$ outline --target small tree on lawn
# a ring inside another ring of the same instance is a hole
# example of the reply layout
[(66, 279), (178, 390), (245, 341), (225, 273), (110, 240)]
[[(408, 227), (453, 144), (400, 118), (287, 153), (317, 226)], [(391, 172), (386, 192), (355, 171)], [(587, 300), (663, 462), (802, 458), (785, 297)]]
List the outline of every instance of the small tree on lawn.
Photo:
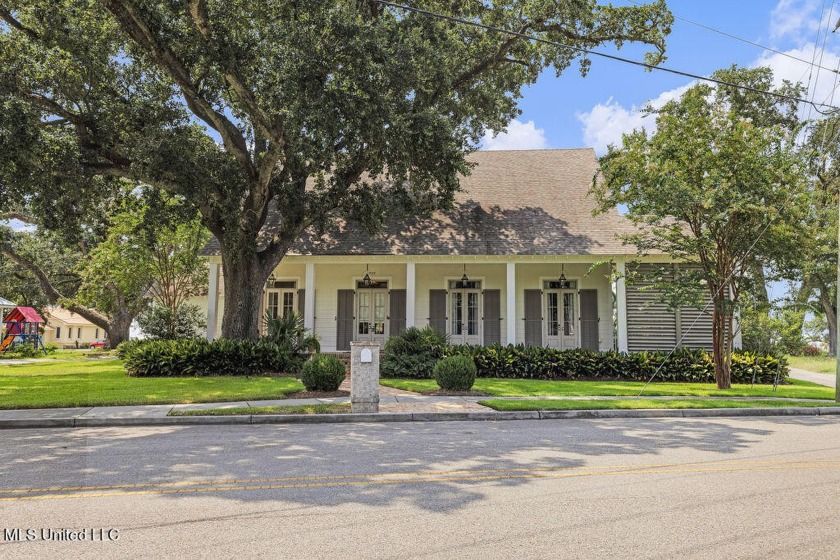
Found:
[[(649, 136), (643, 129), (624, 135), (621, 148), (611, 147), (601, 161), (601, 180), (594, 183), (593, 189), (602, 209), (626, 205), (628, 218), (640, 227), (639, 233), (625, 236), (643, 252), (662, 252), (678, 260), (697, 262), (699, 275), (679, 275), (677, 281), (704, 282), (712, 301), (713, 351), (717, 386), (722, 389), (730, 387), (729, 357), (731, 353), (734, 311), (748, 276), (748, 260), (754, 257), (772, 258), (789, 240), (801, 205), (804, 169), (799, 156), (792, 145), (788, 128), (781, 124), (758, 126), (737, 99), (707, 85), (696, 85), (677, 99), (652, 112), (656, 115), (656, 130)], [(729, 69), (729, 79), (738, 74)]]

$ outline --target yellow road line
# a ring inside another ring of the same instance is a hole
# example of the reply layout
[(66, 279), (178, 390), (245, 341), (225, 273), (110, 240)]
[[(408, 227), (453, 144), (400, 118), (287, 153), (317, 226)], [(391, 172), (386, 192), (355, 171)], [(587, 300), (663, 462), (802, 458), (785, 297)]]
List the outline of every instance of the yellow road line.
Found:
[[(98, 486), (55, 487), (39, 489), (0, 490), (0, 501), (20, 501), (141, 495), (158, 494), (156, 495), (311, 488), (388, 485), (414, 483), (471, 482), (517, 479), (539, 479), (648, 474), (703, 473), (773, 470), (803, 470), (840, 468), (840, 459), (817, 459), (819, 460), (737, 462), (712, 465), (707, 463), (659, 464), (614, 466), (566, 467), (535, 469), (500, 469), (445, 471), (424, 471), (368, 474), (340, 476), (326, 476), (207, 481)], [(96, 492), (104, 489), (116, 490), (109, 492)]]

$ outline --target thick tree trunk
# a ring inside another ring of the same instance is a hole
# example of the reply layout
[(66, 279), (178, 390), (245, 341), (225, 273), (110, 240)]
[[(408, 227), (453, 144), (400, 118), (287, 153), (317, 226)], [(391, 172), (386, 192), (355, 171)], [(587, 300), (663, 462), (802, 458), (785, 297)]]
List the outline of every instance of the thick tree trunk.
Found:
[(259, 327), (262, 320), (260, 309), (261, 299), (265, 283), (274, 267), (264, 267), (257, 255), (237, 254), (233, 259), (223, 248), (222, 255), (224, 278), (224, 310), (222, 322), (222, 338), (247, 339), (255, 340), (259, 338)]
[(829, 351), (832, 356), (836, 356), (837, 350), (836, 344), (837, 322), (837, 310), (834, 304), (830, 299), (828, 291), (820, 288), (819, 291), (819, 298), (821, 306), (825, 314), (827, 321), (829, 333)]
[(108, 343), (110, 348), (114, 349), (122, 342), (129, 340), (130, 327), (133, 320), (134, 316), (127, 313), (119, 313), (111, 317), (106, 328), (108, 336)]

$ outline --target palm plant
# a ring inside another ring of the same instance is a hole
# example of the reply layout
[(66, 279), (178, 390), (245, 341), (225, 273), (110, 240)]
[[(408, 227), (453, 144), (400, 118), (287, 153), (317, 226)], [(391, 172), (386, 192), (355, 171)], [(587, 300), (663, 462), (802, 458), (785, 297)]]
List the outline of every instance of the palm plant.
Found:
[(317, 335), (306, 330), (301, 315), (294, 311), (283, 316), (277, 317), (265, 316), (265, 338), (275, 343), (282, 349), (287, 350), (293, 355), (308, 353), (320, 353), (320, 343)]

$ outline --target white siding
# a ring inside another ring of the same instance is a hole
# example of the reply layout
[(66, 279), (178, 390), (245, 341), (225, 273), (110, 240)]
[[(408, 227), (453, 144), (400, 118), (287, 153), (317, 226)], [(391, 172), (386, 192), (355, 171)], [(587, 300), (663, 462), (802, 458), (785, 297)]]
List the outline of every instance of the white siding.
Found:
[[(466, 272), (469, 278), (482, 281), (482, 289), (496, 289), (500, 291), (501, 307), (501, 332), (505, 334), (508, 320), (516, 321), (517, 342), (524, 341), (524, 289), (541, 289), (543, 279), (556, 279), (560, 273), (560, 264), (532, 263), (518, 263), (516, 267), (516, 315), (508, 318), (504, 305), (507, 295), (505, 263), (467, 263)], [(323, 352), (335, 352), (336, 346), (337, 291), (341, 289), (354, 289), (356, 280), (361, 280), (365, 273), (365, 262), (361, 258), (357, 264), (315, 264), (315, 332), (319, 336)], [(598, 289), (599, 313), (599, 347), (603, 350), (613, 349), (612, 298), (608, 264), (587, 275), (590, 264), (567, 264), (563, 270), (567, 278), (578, 280), (578, 289)], [(460, 279), (464, 272), (464, 263), (418, 263), (415, 268), (416, 288), (414, 326), (421, 327), (428, 324), (429, 310), (429, 289), (446, 289), (448, 280)], [(370, 263), (370, 274), (375, 279), (389, 280), (389, 289), (406, 289), (406, 265), (402, 263)], [(273, 272), (279, 280), (297, 280), (299, 288), (303, 287), (306, 265), (299, 260), (290, 263), (284, 262)], [(190, 302), (200, 306), (203, 313), (207, 313), (207, 297), (193, 298)], [(219, 297), (219, 322), (217, 333), (221, 334), (221, 318), (224, 312), (224, 294)]]

